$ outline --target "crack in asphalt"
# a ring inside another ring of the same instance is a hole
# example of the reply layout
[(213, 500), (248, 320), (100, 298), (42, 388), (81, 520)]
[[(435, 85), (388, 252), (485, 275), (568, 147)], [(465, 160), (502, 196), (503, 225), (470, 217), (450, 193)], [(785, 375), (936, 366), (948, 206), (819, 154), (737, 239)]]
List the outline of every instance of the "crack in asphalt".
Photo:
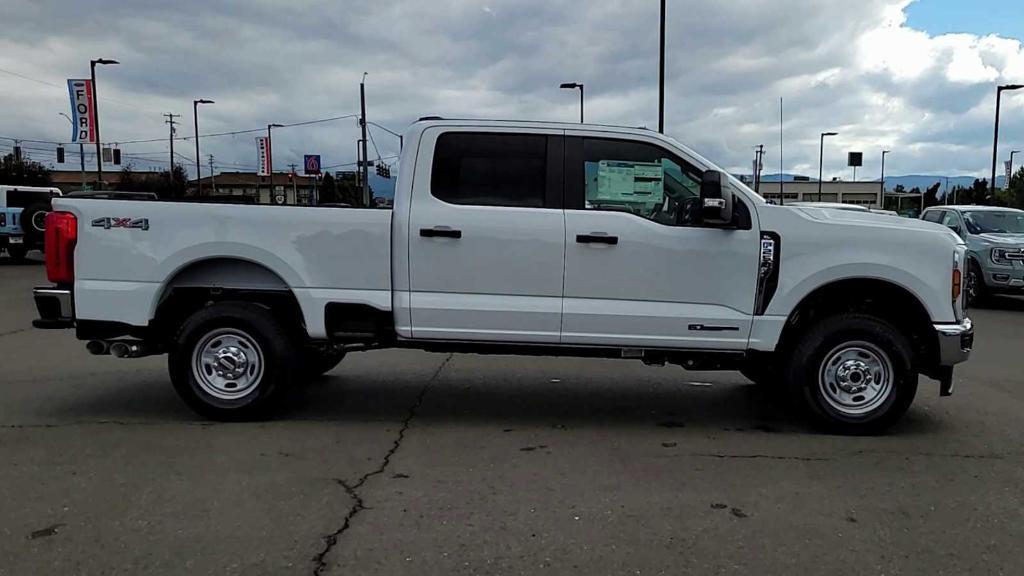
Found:
[(350, 527), (353, 520), (359, 513), (367, 508), (362, 497), (358, 492), (370, 478), (384, 473), (388, 467), (392, 458), (401, 446), (412, 421), (421, 405), (430, 386), (434, 383), (453, 356), (449, 354), (441, 363), (433, 374), (422, 387), (403, 420), (396, 436), (391, 446), (384, 455), (379, 465), (362, 476), (355, 482), (351, 484), (342, 479), (335, 478), (335, 482), (344, 489), (347, 494), (354, 502), (343, 519), (342, 525), (336, 530), (322, 538), (325, 547), (313, 557), (313, 576), (320, 576), (326, 568), (326, 557), (337, 544), (340, 538)]
[(12, 335), (28, 331), (28, 328), (20, 328), (22, 329), (17, 329), (5, 332), (0, 332), (0, 337), (3, 337)]
[(726, 459), (758, 459), (781, 460), (812, 461), (829, 461), (833, 458), (817, 457), (793, 456), (758, 454), (748, 454), (742, 455), (734, 454), (712, 453), (697, 453), (693, 456)]

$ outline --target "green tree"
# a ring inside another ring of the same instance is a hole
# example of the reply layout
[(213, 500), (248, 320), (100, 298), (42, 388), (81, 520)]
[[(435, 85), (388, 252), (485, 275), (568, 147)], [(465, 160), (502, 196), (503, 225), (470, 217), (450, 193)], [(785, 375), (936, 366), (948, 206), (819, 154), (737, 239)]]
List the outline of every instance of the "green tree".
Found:
[(337, 203), (338, 192), (336, 182), (333, 176), (328, 172), (324, 172), (324, 174), (320, 184), (319, 193), (319, 203), (322, 204)]
[(43, 165), (24, 157), (20, 160), (16, 159), (13, 153), (5, 155), (0, 163), (0, 184), (9, 185), (40, 186), (50, 186), (52, 182), (49, 170)]
[(938, 191), (942, 185), (938, 182), (928, 188), (925, 192), (923, 198), (923, 208), (939, 205), (938, 196)]
[(1007, 188), (1008, 194), (1009, 205), (1016, 208), (1020, 208), (1024, 209), (1024, 167), (1020, 167), (1017, 171), (1012, 174)]

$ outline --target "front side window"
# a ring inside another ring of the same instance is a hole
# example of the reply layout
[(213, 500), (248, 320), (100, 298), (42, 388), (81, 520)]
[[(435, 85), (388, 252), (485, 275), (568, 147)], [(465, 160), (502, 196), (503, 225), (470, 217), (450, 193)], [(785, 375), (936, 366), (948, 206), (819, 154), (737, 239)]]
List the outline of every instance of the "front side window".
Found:
[(700, 171), (659, 147), (639, 142), (609, 139), (585, 139), (583, 145), (584, 173), (584, 208), (590, 210), (623, 211), (666, 225), (691, 225), (697, 222), (701, 175)]
[(451, 132), (443, 134), (438, 138), (435, 148), (431, 180), (431, 192), (434, 197), (451, 204), (487, 206), (530, 207), (545, 207), (548, 136), (532, 134), (468, 133)]

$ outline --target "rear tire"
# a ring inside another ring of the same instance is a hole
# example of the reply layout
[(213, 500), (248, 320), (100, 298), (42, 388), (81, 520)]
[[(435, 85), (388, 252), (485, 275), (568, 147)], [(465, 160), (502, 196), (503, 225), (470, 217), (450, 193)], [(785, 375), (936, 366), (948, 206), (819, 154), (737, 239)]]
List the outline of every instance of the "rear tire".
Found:
[(252, 303), (224, 302), (201, 309), (184, 322), (172, 344), (168, 360), (168, 367), (173, 385), (184, 402), (198, 414), (209, 419), (226, 421), (262, 420), (281, 407), (283, 396), (293, 383), (297, 350), (289, 333), (267, 308)]
[(888, 322), (870, 315), (850, 313), (824, 318), (805, 332), (794, 349), (787, 371), (787, 378), (792, 390), (803, 405), (814, 424), (830, 432), (854, 435), (878, 434), (897, 422), (906, 412), (916, 395), (918, 375), (913, 368), (911, 348), (903, 334)]
[(6, 249), (10, 258), (15, 262), (19, 263), (23, 263), (26, 258), (28, 250), (24, 246), (20, 246), (8, 245)]
[(39, 202), (29, 206), (22, 211), (20, 217), (20, 223), (26, 244), (29, 245), (42, 245), (45, 233), (45, 222), (46, 216), (51, 210), (50, 202)]

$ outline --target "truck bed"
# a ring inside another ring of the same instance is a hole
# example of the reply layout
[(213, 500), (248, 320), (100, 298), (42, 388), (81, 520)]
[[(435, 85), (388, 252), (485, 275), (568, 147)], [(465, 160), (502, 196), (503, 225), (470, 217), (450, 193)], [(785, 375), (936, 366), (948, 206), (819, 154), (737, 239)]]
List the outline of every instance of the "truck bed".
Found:
[(391, 211), (385, 210), (282, 206), (200, 204), (179, 202), (55, 198), (54, 210), (72, 212), (78, 219), (78, 240), (75, 252), (75, 310), (78, 320), (95, 319), (144, 326), (149, 322), (166, 287), (189, 265), (211, 259), (229, 259), (256, 263), (268, 269), (293, 291), (304, 313), (311, 338), (324, 337), (324, 306), (331, 301), (365, 303), (384, 310), (391, 310)]

